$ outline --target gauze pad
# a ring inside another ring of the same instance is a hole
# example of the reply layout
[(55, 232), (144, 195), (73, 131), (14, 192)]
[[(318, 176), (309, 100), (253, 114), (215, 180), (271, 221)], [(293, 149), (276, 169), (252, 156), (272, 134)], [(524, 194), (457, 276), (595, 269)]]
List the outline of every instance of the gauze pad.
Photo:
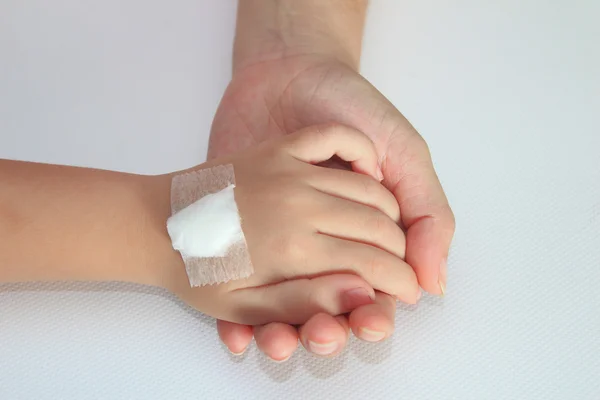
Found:
[(191, 287), (222, 283), (232, 280), (245, 278), (254, 273), (241, 225), (241, 221), (234, 195), (235, 180), (233, 165), (224, 165), (175, 176), (172, 181), (171, 190), (171, 203), (172, 215), (167, 222), (167, 227), (174, 249), (178, 250), (182, 256)]

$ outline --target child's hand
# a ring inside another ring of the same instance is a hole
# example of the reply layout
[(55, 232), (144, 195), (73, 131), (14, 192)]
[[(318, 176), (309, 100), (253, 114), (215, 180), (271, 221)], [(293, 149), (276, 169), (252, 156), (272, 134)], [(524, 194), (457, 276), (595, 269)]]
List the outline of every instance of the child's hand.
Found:
[[(244, 324), (259, 324), (275, 321), (297, 324), (322, 311), (335, 315), (350, 311), (348, 304), (340, 304), (337, 286), (348, 287), (348, 280), (356, 280), (356, 288), (365, 288), (372, 297), (374, 289), (388, 293), (407, 303), (415, 303), (419, 292), (417, 280), (412, 268), (403, 261), (405, 250), (405, 236), (397, 224), (399, 220), (399, 208), (394, 196), (375, 179), (380, 176), (377, 157), (372, 142), (360, 132), (339, 125), (307, 129), (275, 141), (265, 143), (229, 159), (212, 161), (207, 167), (222, 164), (233, 164), (236, 180), (235, 196), (255, 273), (248, 278), (217, 285), (190, 288), (184, 278), (175, 290), (177, 294), (196, 308), (214, 317)], [(314, 165), (334, 156), (351, 163), (355, 172), (324, 168)]]

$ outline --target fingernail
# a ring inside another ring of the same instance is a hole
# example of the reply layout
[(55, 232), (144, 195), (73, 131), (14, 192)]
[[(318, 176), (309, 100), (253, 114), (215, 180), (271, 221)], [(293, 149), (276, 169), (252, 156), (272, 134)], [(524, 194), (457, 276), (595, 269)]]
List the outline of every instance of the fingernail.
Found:
[(343, 293), (343, 304), (347, 310), (352, 310), (360, 306), (372, 303), (374, 299), (365, 288), (356, 288), (347, 291)]
[(337, 342), (319, 343), (308, 340), (309, 350), (314, 354), (323, 356), (333, 354), (338, 348)]
[(383, 173), (379, 165), (378, 164), (376, 171), (376, 172), (378, 179), (380, 182), (383, 181), (384, 177)]
[(244, 348), (241, 352), (237, 352), (237, 353), (232, 351), (232, 350), (228, 348), (228, 349), (232, 355), (236, 356), (240, 356), (244, 354), (246, 352), (247, 348), (248, 347)]
[(272, 361), (276, 363), (283, 363), (287, 361), (291, 358), (291, 355), (288, 355), (288, 356), (280, 360), (278, 360), (271, 358)]
[(378, 342), (384, 339), (385, 337), (385, 332), (377, 331), (362, 327), (360, 327), (359, 330), (361, 339), (371, 342)]
[(445, 296), (446, 291), (447, 273), (447, 261), (445, 258), (441, 260), (440, 267), (438, 282), (441, 292), (441, 297)]

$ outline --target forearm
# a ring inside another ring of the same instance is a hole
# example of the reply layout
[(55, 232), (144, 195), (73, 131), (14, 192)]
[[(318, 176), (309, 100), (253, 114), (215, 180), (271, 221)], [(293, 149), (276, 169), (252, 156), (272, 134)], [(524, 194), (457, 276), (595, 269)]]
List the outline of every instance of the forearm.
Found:
[(178, 278), (175, 272), (184, 270), (181, 258), (171, 247), (165, 224), (170, 212), (170, 180), (166, 177), (152, 177), (80, 168), (0, 160), (0, 282), (76, 280), (101, 281), (123, 281), (168, 287)]
[(358, 69), (367, 4), (366, 0), (239, 0), (236, 34), (234, 49), (234, 71), (247, 65), (274, 58), (304, 54), (327, 54), (337, 58), (353, 68)]

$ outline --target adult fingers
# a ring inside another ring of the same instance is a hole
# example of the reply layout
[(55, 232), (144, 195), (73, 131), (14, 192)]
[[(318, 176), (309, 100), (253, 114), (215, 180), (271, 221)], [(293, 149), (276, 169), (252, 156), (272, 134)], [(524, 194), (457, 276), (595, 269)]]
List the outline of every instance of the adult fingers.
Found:
[[(297, 347), (298, 336), (307, 351), (319, 356), (332, 356), (341, 352), (347, 344), (349, 333), (349, 325), (348, 318), (344, 315), (332, 316), (324, 313), (320, 313), (313, 316), (297, 330), (290, 325), (279, 323), (272, 323), (254, 328), (257, 345), (262, 352), (275, 361), (281, 362), (290, 358)], [(345, 301), (353, 302), (349, 298)], [(356, 310), (360, 309), (364, 306), (359, 306)]]
[(376, 209), (347, 200), (327, 195), (317, 197), (316, 201), (324, 205), (325, 213), (314, 215), (314, 227), (320, 233), (330, 236), (362, 243), (377, 247), (403, 259), (405, 255), (405, 236), (400, 227), (384, 213)]
[(307, 175), (307, 182), (314, 188), (322, 192), (369, 206), (377, 209), (383, 212), (392, 220), (398, 223), (400, 219), (400, 211), (398, 203), (393, 194), (379, 182), (366, 175), (357, 174), (353, 172), (339, 169), (323, 168), (319, 171)]
[(346, 316), (339, 316), (335, 317), (324, 313), (321, 313), (314, 316), (302, 326), (299, 329), (300, 340), (303, 346), (310, 352), (319, 356), (333, 356), (339, 354), (347, 344), (349, 331), (348, 322)]
[(369, 175), (380, 182), (383, 177), (374, 145), (369, 138), (359, 131), (342, 125), (329, 124), (307, 128), (287, 136), (284, 140), (286, 150), (288, 154), (304, 162), (315, 164), (328, 160), (334, 156), (338, 157), (352, 165), (354, 171)]
[(396, 308), (396, 301), (393, 297), (381, 292), (376, 292), (376, 298), (374, 303), (360, 307), (351, 312), (349, 318), (349, 324), (355, 336), (365, 341), (372, 342), (379, 342), (391, 336), (394, 330), (394, 323)]
[(294, 326), (283, 323), (275, 322), (254, 327), (254, 333), (257, 346), (266, 356), (277, 362), (283, 362), (290, 358), (298, 346), (298, 331)]
[(374, 291), (366, 281), (357, 275), (345, 273), (320, 276), (314, 278), (289, 280), (272, 285), (235, 290), (229, 293), (231, 303), (240, 305), (229, 312), (232, 321), (258, 325), (276, 321), (291, 324), (300, 324), (306, 322), (309, 318), (318, 313), (324, 312), (330, 315), (336, 315), (348, 312), (361, 305), (372, 303), (374, 296)]
[(244, 353), (252, 340), (253, 334), (253, 330), (251, 326), (239, 324), (221, 320), (217, 320), (217, 330), (220, 338), (225, 345), (229, 350), (229, 351), (235, 355), (240, 355)]
[(444, 294), (446, 285), (446, 262), (455, 227), (454, 216), (434, 169), (429, 150), (425, 142), (416, 132), (404, 133), (394, 134), (388, 144), (383, 166), (386, 179), (385, 183), (395, 195), (400, 206), (402, 222), (406, 230), (406, 243), (407, 247), (406, 260), (416, 271), (420, 285), (427, 291), (431, 293)]
[(392, 295), (403, 302), (412, 304), (416, 303), (419, 293), (420, 293), (416, 276), (412, 268), (400, 258), (373, 246), (329, 236), (322, 234), (317, 234), (320, 236), (318, 243), (325, 248), (320, 254), (328, 254), (329, 256), (324, 267), (325, 271), (338, 270), (350, 270), (362, 277), (375, 289)]

